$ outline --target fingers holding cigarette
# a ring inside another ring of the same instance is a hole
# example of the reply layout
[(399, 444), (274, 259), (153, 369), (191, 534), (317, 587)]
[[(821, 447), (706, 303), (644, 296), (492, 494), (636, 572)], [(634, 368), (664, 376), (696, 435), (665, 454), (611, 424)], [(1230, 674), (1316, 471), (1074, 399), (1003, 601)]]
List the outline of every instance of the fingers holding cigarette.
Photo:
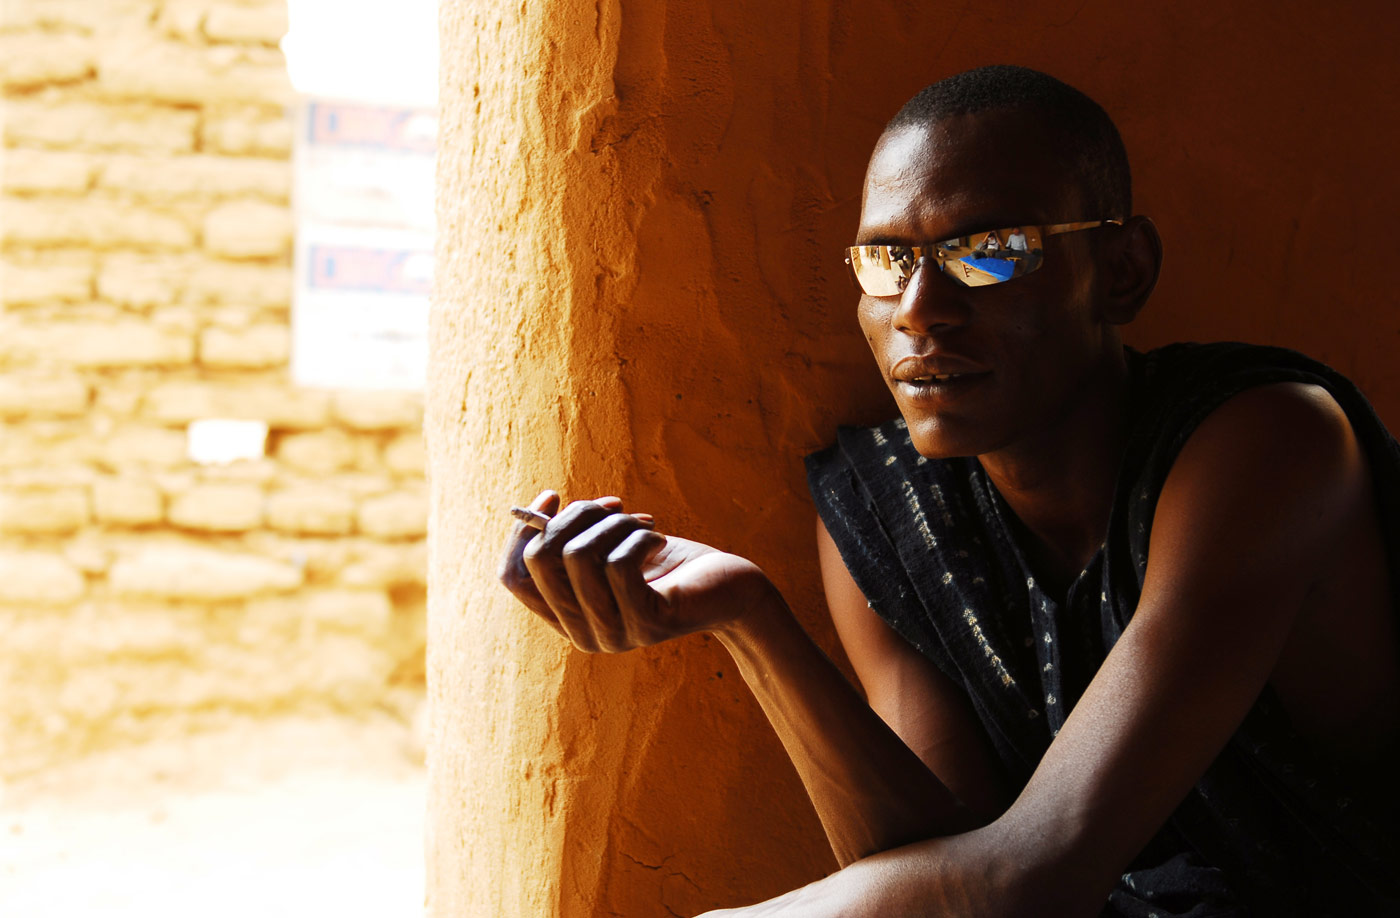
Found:
[[(528, 527), (541, 531), (545, 530), (547, 525), (554, 517), (540, 511), (518, 506), (511, 506), (510, 511), (511, 515), (522, 522)], [(651, 514), (643, 513), (630, 513), (631, 517), (647, 528), (652, 528), (654, 524), (654, 518)]]
[(657, 532), (651, 515), (627, 512), (620, 497), (608, 496), (562, 504), (555, 492), (545, 492), (525, 507), (509, 508), (514, 519), (506, 561), (500, 578), (511, 592), (580, 651), (617, 653), (705, 630), (712, 630), (772, 598), (775, 588), (756, 564), (698, 542)]
[[(560, 495), (547, 489), (534, 499), (528, 507), (512, 507), (509, 512), (522, 524), (513, 528), (498, 574), (500, 582), (530, 608), (557, 627), (557, 622), (546, 600), (541, 594), (526, 563), (526, 549), (547, 527), (561, 507)], [(618, 497), (606, 496), (590, 502), (603, 510), (615, 512), (621, 509), (622, 502)], [(649, 529), (655, 524), (650, 513), (629, 514), (640, 526)]]
[(518, 598), (565, 634), (574, 645), (585, 652), (616, 651), (628, 647), (625, 629), (606, 572), (610, 555), (628, 536), (644, 533), (660, 543), (666, 539), (653, 533), (654, 519), (648, 514), (625, 514), (620, 498), (610, 496), (572, 502), (554, 514), (558, 498), (547, 504), (538, 499), (529, 507), (513, 507), (510, 512), (520, 521), (512, 533), (520, 564), (511, 568), (520, 578), (514, 586), (506, 584)]

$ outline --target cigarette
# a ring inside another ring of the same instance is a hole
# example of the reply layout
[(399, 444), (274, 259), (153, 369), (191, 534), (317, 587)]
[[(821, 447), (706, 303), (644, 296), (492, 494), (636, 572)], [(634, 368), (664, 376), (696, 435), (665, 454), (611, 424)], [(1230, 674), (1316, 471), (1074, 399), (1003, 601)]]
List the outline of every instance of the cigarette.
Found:
[(552, 517), (541, 512), (517, 506), (511, 506), (510, 512), (514, 517), (523, 522), (529, 527), (543, 531)]

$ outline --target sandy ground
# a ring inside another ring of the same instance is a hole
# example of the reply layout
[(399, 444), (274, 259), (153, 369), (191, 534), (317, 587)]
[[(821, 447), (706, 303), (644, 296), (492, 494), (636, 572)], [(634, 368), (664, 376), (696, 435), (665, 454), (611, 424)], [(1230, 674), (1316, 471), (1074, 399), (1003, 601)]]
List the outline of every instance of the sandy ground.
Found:
[(374, 720), (283, 720), (233, 726), (220, 732), (168, 740), (91, 757), (5, 787), (0, 803), (0, 916), (11, 918), (155, 918), (335, 915), (339, 918), (405, 918), (422, 915), (423, 871), (424, 772), (408, 728), (388, 717)]

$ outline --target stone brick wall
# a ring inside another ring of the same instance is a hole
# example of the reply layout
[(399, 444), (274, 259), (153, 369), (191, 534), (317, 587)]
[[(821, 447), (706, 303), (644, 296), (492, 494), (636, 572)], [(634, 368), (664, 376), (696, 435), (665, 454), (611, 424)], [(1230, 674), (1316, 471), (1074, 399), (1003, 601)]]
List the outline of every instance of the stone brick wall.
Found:
[[(0, 208), (0, 628), (0, 776), (22, 773), (92, 748), (244, 716), (316, 708), (356, 712), (379, 706), (406, 713), (421, 695), (425, 513), (420, 395), (315, 391), (293, 387), (288, 374), (291, 287), (291, 92), (278, 43), (287, 26), (283, 0), (6, 0), (0, 34), (4, 140)], [(186, 459), (186, 425), (202, 418), (258, 418), (270, 425), (267, 458), (221, 466), (198, 466)]]

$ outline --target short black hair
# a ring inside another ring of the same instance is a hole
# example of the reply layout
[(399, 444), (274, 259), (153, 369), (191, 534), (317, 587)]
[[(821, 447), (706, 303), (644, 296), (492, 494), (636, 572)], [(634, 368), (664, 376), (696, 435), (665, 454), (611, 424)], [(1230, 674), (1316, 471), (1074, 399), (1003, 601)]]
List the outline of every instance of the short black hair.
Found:
[(993, 65), (962, 72), (925, 87), (904, 105), (886, 126), (886, 133), (902, 128), (931, 126), (951, 116), (975, 114), (995, 110), (1024, 110), (1040, 116), (1054, 129), (1065, 161), (1072, 164), (1071, 175), (1080, 188), (1090, 212), (1087, 219), (1127, 218), (1132, 212), (1131, 174), (1126, 151), (1115, 124), (1101, 106), (1080, 91), (1047, 74), (1024, 67), (1008, 65)]

